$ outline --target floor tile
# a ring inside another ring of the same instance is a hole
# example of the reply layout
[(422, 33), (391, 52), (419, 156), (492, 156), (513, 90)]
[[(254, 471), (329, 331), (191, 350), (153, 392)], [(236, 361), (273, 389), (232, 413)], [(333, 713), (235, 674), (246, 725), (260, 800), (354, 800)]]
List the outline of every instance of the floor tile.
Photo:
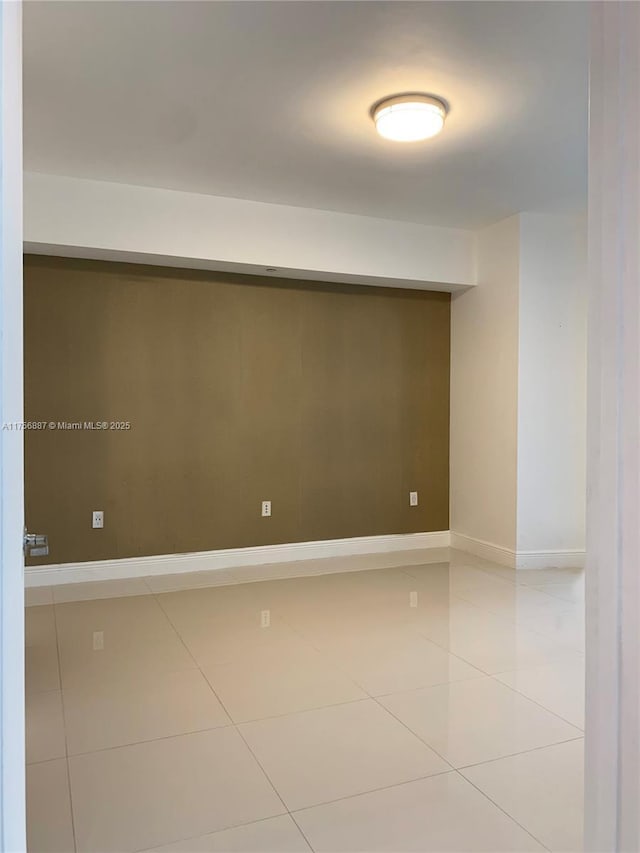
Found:
[(512, 586), (512, 581), (487, 572), (468, 564), (454, 565), (446, 563), (437, 566), (431, 565), (415, 567), (408, 567), (404, 570), (427, 589), (445, 585), (453, 594), (474, 589), (498, 590)]
[(287, 649), (263, 647), (251, 650), (246, 654), (227, 663), (202, 665), (203, 672), (235, 722), (243, 722), (367, 698), (366, 694), (351, 679), (312, 648), (301, 645), (295, 645)]
[(509, 688), (490, 678), (480, 678), (381, 698), (379, 702), (455, 767), (461, 767), (582, 736), (580, 731)]
[[(582, 655), (577, 647), (533, 630), (531, 626), (525, 627), (516, 620), (504, 618), (468, 603), (458, 600), (452, 601), (445, 615), (416, 624), (415, 630), (469, 663), (489, 674), (493, 674), (528, 667), (561, 662), (580, 663)], [(532, 625), (542, 627), (542, 620), (535, 618)]]
[(558, 648), (571, 648), (584, 653), (585, 646), (585, 615), (584, 608), (565, 602), (566, 609), (560, 612), (539, 612), (522, 616), (519, 620), (519, 624), (525, 630), (534, 632), (550, 641)]
[(509, 673), (504, 673), (494, 676), (500, 681), (541, 705), (580, 729), (584, 729), (585, 699), (585, 686), (584, 665), (564, 665), (560, 664), (519, 670)]
[(262, 626), (262, 611), (255, 610), (250, 619), (221, 618), (205, 625), (196, 623), (181, 630), (180, 636), (187, 649), (200, 666), (215, 664), (230, 664), (254, 654), (287, 654), (304, 647), (311, 648), (294, 630), (276, 619), (269, 610), (269, 626)]
[(159, 593), (209, 587), (227, 584), (232, 582), (232, 578), (229, 573), (222, 570), (192, 572), (145, 577), (144, 580), (149, 590), (154, 593)]
[(151, 673), (170, 672), (197, 667), (192, 657), (152, 596), (141, 596), (58, 604), (56, 610), (62, 684), (64, 688), (80, 686), (105, 680), (147, 675)]
[(60, 682), (54, 608), (50, 605), (41, 605), (26, 608), (25, 615), (25, 684), (27, 693), (56, 690), (60, 689)]
[(325, 645), (327, 652), (337, 664), (371, 695), (376, 696), (481, 676), (482, 672), (411, 630), (401, 630), (390, 632), (373, 630)]
[(308, 853), (310, 849), (298, 827), (290, 816), (284, 815), (272, 818), (199, 837), (155, 848), (147, 853)]
[(82, 853), (139, 850), (280, 814), (285, 810), (259, 766), (236, 731), (231, 727), (159, 740), (69, 758), (77, 844)]
[(240, 730), (276, 788), (290, 810), (320, 803), (448, 770), (449, 766), (373, 700), (357, 702), (241, 725)]
[(447, 586), (430, 587), (426, 590), (418, 581), (403, 572), (378, 571), (370, 573), (370, 580), (364, 572), (351, 578), (343, 575), (315, 585), (311, 596), (305, 601), (298, 599), (294, 606), (284, 607), (283, 618), (286, 623), (315, 644), (333, 645), (342, 638), (357, 637), (358, 633), (368, 632), (372, 638), (381, 632), (393, 629), (403, 629), (448, 612), (451, 595)]
[(82, 853), (140, 850), (282, 853), (308, 850), (306, 838), (286, 811), (283, 798), (317, 853), (539, 850), (538, 841), (556, 851), (579, 849), (580, 748), (583, 720), (584, 572), (571, 570), (515, 571), (461, 552), (443, 549), (342, 558), (163, 577), (69, 585), (28, 591), (26, 617), (28, 810), (30, 850), (74, 850), (64, 725), (66, 721), (77, 846)]
[(285, 581), (283, 586), (278, 583), (261, 583), (175, 592), (158, 596), (158, 602), (194, 658), (200, 663), (223, 663), (244, 655), (247, 650), (264, 646), (296, 644), (301, 644), (300, 636), (279, 617), (278, 604), (289, 585)]
[(62, 700), (60, 691), (49, 691), (28, 694), (26, 698), (26, 755), (27, 763), (46, 761), (66, 757), (65, 734)]
[(75, 849), (73, 832), (66, 759), (60, 759), (27, 766), (26, 800), (27, 804), (27, 846), (29, 853), (69, 853)]
[(55, 586), (52, 589), (54, 603), (61, 603), (123, 597), (128, 596), (148, 595), (149, 589), (142, 578), (124, 579), (101, 581), (89, 581), (80, 583)]
[(230, 625), (251, 627), (259, 626), (262, 610), (269, 609), (273, 624), (284, 621), (295, 626), (306, 624), (309, 617), (321, 622), (326, 615), (336, 610), (344, 615), (369, 609), (372, 603), (386, 602), (396, 589), (404, 590), (401, 597), (404, 607), (408, 608), (411, 579), (402, 572), (381, 569), (367, 572), (351, 572), (219, 587), (200, 591), (186, 591), (158, 596), (158, 600), (178, 632), (184, 636), (198, 629), (209, 629), (225, 619)]
[(549, 595), (544, 592), (529, 586), (521, 585), (505, 584), (500, 588), (478, 588), (460, 591), (459, 596), (470, 603), (489, 612), (515, 620), (525, 617), (536, 618), (541, 614), (550, 616), (561, 615), (571, 610), (572, 604)]
[(245, 626), (260, 626), (262, 610), (270, 610), (274, 621), (278, 619), (278, 604), (291, 588), (297, 588), (302, 596), (307, 596), (313, 584), (312, 578), (301, 582), (293, 583), (286, 581), (251, 583), (239, 585), (228, 585), (163, 593), (157, 596), (157, 601), (176, 630), (181, 634), (189, 630), (210, 628), (220, 622)]
[(515, 853), (519, 851), (538, 851), (544, 848), (477, 790), (456, 773), (450, 773), (397, 786), (297, 812), (294, 817), (316, 853), (454, 853)]
[(493, 801), (510, 815), (550, 850), (565, 853), (569, 851), (582, 851), (583, 797), (583, 741), (580, 740), (541, 749), (477, 766), (463, 771), (464, 775)]
[(215, 728), (230, 724), (229, 718), (200, 671), (194, 669), (117, 682), (100, 683), (64, 690), (64, 699), (69, 755)]

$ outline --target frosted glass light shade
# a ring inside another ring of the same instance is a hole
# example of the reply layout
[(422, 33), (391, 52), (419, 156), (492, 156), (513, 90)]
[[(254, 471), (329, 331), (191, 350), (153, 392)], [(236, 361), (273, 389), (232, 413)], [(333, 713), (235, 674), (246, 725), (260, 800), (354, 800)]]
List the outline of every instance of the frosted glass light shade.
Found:
[(400, 142), (410, 142), (423, 140), (437, 135), (443, 128), (446, 115), (446, 108), (444, 103), (438, 99), (427, 95), (409, 94), (388, 98), (376, 104), (372, 110), (372, 116), (378, 133), (384, 138)]

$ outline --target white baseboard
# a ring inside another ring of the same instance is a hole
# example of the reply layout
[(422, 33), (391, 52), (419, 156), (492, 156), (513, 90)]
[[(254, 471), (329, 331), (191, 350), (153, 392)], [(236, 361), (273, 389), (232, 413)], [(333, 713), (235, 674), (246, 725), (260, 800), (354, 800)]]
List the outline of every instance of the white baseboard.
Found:
[(572, 549), (556, 551), (547, 550), (535, 551), (518, 551), (516, 554), (516, 569), (522, 569), (568, 568), (584, 568), (586, 553), (584, 550)]
[(515, 568), (515, 552), (504, 547), (479, 539), (466, 536), (457, 532), (451, 531), (450, 536), (450, 541), (451, 547), (470, 553), (483, 559), (513, 568)]
[(25, 586), (29, 588), (83, 582), (145, 577), (203, 571), (227, 570), (239, 567), (256, 566), (368, 554), (388, 553), (398, 551), (444, 548), (448, 548), (450, 539), (449, 530), (408, 534), (373, 536), (261, 546), (200, 552), (85, 562), (29, 566), (25, 567)]
[(574, 568), (583, 568), (585, 561), (585, 551), (580, 549), (527, 551), (521, 550), (517, 551), (482, 540), (451, 531), (450, 536), (451, 547), (468, 552), (487, 560), (515, 569)]

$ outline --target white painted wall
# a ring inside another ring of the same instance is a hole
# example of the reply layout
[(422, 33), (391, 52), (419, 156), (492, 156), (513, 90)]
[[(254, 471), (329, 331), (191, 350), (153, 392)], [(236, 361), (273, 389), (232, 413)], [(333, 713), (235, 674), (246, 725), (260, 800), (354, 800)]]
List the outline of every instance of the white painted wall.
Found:
[(25, 174), (25, 242), (29, 251), (245, 272), (264, 272), (265, 267), (277, 267), (279, 275), (306, 278), (447, 290), (475, 284), (475, 240), (472, 232), (309, 209), (151, 188), (31, 173)]
[(477, 235), (478, 287), (452, 297), (451, 404), (451, 520), (452, 544), (515, 567), (579, 564), (584, 558), (586, 395), (586, 224), (584, 218), (522, 213), (484, 230)]
[[(24, 512), (23, 491), (23, 431), (2, 429), (0, 433), (0, 850), (18, 853), (26, 849), (25, 833), (24, 660), (24, 582), (22, 540)], [(21, 4), (17, 2), (0, 3), (0, 386), (0, 423), (21, 422), (23, 418), (22, 366), (22, 181)]]
[(461, 546), (480, 543), (487, 557), (518, 565), (519, 552), (580, 552), (584, 547), (585, 364), (584, 247), (579, 226), (572, 219), (523, 213), (474, 233), (330, 212), (165, 190), (31, 173), (25, 176), (25, 241), (29, 251), (247, 272), (264, 272), (265, 266), (277, 267), (277, 275), (452, 291), (451, 442), (451, 528)]
[(587, 300), (586, 264), (586, 220), (578, 217), (554, 216), (525, 213), (520, 216), (519, 358), (518, 363), (518, 458), (517, 551), (583, 551), (585, 546), (586, 444), (586, 322)]
[[(518, 349), (519, 216), (514, 216), (477, 233), (477, 257), (478, 287), (452, 296), (451, 391), (451, 482), (450, 493), (451, 531), (461, 536), (513, 551), (516, 547), (517, 435)], [(467, 542), (454, 540), (454, 544), (466, 546)]]

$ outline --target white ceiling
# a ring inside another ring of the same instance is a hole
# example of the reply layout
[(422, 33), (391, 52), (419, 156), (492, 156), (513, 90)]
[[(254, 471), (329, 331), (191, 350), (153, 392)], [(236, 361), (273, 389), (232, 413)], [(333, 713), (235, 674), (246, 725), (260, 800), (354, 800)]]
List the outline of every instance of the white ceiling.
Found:
[[(572, 211), (584, 206), (586, 177), (587, 67), (587, 6), (581, 2), (242, 2), (47, 2), (24, 3), (25, 169), (49, 173), (177, 189), (446, 226), (475, 228), (520, 211)], [(377, 137), (367, 110), (380, 97), (407, 90), (431, 92), (447, 99), (452, 107), (443, 134), (432, 140), (402, 146)]]

